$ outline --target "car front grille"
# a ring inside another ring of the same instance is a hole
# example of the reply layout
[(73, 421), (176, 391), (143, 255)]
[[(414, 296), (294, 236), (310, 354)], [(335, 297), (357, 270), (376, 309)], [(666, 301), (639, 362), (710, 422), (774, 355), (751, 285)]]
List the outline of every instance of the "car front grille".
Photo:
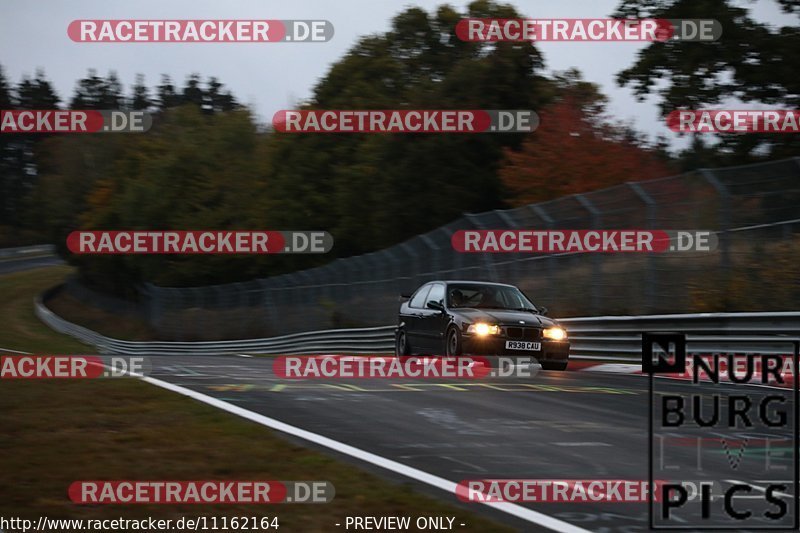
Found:
[(511, 339), (532, 340), (539, 340), (541, 337), (541, 331), (539, 328), (521, 327), (506, 327), (506, 336)]

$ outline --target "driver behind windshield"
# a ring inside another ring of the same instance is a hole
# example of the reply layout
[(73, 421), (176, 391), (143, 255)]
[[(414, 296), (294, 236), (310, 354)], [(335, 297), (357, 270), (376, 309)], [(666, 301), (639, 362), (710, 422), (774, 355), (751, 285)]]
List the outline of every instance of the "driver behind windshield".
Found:
[(450, 293), (450, 307), (459, 307), (463, 305), (464, 301), (464, 296), (461, 290), (457, 289), (453, 289)]
[(503, 303), (498, 290), (494, 290), (490, 288), (486, 288), (482, 293), (482, 297), (478, 307), (489, 308), (503, 308), (505, 307)]
[(476, 285), (474, 286), (460, 286), (451, 288), (449, 292), (449, 306), (453, 308), (463, 307), (489, 309), (508, 309), (526, 311), (537, 311), (534, 305), (521, 293), (516, 289), (500, 286), (496, 287), (487, 285)]

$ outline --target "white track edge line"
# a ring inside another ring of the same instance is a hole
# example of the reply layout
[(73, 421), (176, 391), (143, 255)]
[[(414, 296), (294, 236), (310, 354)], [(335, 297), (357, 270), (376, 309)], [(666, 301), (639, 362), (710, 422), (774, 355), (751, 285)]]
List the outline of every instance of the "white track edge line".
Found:
[[(242, 408), (196, 391), (155, 378), (143, 377), (142, 380), (151, 384), (191, 398), (278, 431), (289, 434), (361, 460), (427, 484), (455, 495), (456, 483), (403, 464), (280, 421)], [(511, 503), (478, 502), (516, 517), (552, 530), (567, 533), (590, 533), (589, 531), (536, 511)]]

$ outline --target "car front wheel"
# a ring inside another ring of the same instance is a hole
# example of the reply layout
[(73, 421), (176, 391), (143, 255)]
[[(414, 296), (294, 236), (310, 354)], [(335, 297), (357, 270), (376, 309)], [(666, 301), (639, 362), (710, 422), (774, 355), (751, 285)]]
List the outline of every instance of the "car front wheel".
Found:
[(457, 328), (451, 328), (448, 332), (446, 343), (446, 348), (445, 352), (447, 356), (451, 356), (456, 357), (462, 355), (462, 342), (460, 333)]

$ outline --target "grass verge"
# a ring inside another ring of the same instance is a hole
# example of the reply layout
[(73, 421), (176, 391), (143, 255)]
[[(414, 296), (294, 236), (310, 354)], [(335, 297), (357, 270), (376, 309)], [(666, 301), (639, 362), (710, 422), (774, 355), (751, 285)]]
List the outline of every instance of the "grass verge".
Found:
[[(84, 381), (10, 381), (3, 384), (0, 407), (4, 420), (3, 436), (0, 440), (0, 469), (4, 477), (0, 489), (0, 516), (31, 518), (144, 518), (150, 516), (162, 519), (203, 516), (278, 516), (283, 531), (336, 531), (347, 516), (456, 516), (456, 523), (466, 523), (465, 531), (506, 531), (510, 530), (449, 504), (414, 492), (410, 486), (395, 484), (319, 453), (287, 442), (268, 429), (135, 379)], [(99, 479), (181, 480), (200, 479), (223, 479), (328, 480), (337, 488), (334, 502), (324, 505), (168, 505), (74, 505), (67, 499), (67, 488), (73, 481)]]
[(45, 290), (62, 282), (74, 270), (67, 266), (56, 266), (16, 272), (0, 276), (0, 332), (0, 350), (15, 350), (43, 354), (48, 353), (79, 354), (91, 351), (90, 347), (68, 336), (55, 332), (41, 322), (34, 312), (33, 299)]
[[(34, 519), (38, 517), (107, 519), (120, 518), (171, 518), (205, 516), (278, 516), (284, 531), (336, 531), (346, 516), (456, 516), (456, 523), (466, 523), (465, 531), (506, 531), (510, 529), (435, 498), (414, 492), (410, 485), (393, 483), (320, 453), (289, 442), (271, 430), (134, 379), (61, 381), (57, 380), (3, 381), (0, 406), (3, 422), (0, 437), (0, 516)], [(232, 505), (134, 506), (72, 504), (67, 497), (67, 488), (74, 480), (163, 479), (229, 479), (328, 480), (336, 486), (336, 498), (328, 505), (292, 505), (260, 506)], [(0, 317), (7, 326), (0, 331), (0, 347), (39, 353), (86, 353), (88, 349), (70, 338), (57, 333), (38, 321), (31, 309), (34, 296), (63, 279), (70, 272), (68, 267), (50, 267), (0, 277)]]

